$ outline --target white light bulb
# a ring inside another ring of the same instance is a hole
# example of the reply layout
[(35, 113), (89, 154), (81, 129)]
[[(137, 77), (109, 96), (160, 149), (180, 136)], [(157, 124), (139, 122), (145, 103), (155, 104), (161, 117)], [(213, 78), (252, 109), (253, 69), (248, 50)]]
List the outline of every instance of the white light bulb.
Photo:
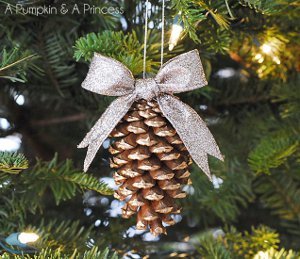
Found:
[(10, 124), (8, 120), (4, 118), (0, 118), (0, 127), (1, 129), (6, 130), (10, 128)]
[(25, 99), (24, 95), (17, 95), (19, 96), (15, 96), (15, 101), (18, 105), (22, 106), (20, 105), (24, 105), (25, 101)]
[(221, 78), (228, 78), (232, 77), (237, 74), (236, 70), (232, 68), (228, 67), (226, 68), (220, 69), (220, 70), (216, 72), (216, 76), (220, 77)]
[(258, 59), (262, 58), (262, 56), (259, 52), (258, 54), (256, 54), (254, 58), (256, 60), (260, 60)]
[(12, 134), (14, 135), (10, 135), (4, 138), (0, 138), (0, 151), (17, 151), (20, 147), (22, 142), (21, 138), (23, 137), (19, 134)]
[(259, 251), (254, 257), (254, 259), (270, 259), (270, 258), (267, 252), (261, 251)]
[(261, 47), (262, 51), (266, 54), (270, 54), (272, 51), (272, 50), (271, 46), (267, 44), (263, 44)]
[(263, 63), (264, 59), (264, 57), (261, 57), (258, 61), (258, 63)]
[(181, 25), (177, 24), (173, 24), (172, 26), (170, 39), (169, 42), (169, 50), (172, 51), (173, 49), (177, 44), (181, 34), (183, 30), (183, 27)]
[(279, 58), (280, 57), (274, 56), (273, 59), (274, 62), (279, 65), (280, 63), (281, 65), (281, 62)]
[(20, 242), (24, 244), (36, 242), (39, 238), (39, 235), (38, 235), (34, 233), (27, 233), (23, 232), (19, 234), (18, 239)]

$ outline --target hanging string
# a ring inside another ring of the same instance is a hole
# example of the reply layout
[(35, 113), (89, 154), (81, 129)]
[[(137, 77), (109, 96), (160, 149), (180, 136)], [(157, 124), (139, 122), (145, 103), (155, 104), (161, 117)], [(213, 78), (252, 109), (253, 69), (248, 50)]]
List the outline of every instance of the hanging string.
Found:
[[(145, 15), (145, 20), (144, 39), (144, 46), (143, 65), (143, 77), (145, 80), (146, 76), (146, 66), (147, 48), (147, 43), (148, 25), (148, 10), (149, 0), (146, 0), (145, 6), (146, 4)], [(165, 23), (165, 0), (162, 0), (162, 18), (161, 37), (161, 67), (163, 64), (164, 49), (164, 45), (165, 27), (164, 29)]]
[(146, 0), (146, 4), (145, 17), (145, 22), (144, 39), (144, 48), (143, 65), (143, 79), (145, 79), (146, 75), (146, 64), (147, 48), (147, 42), (148, 26), (148, 2), (150, 1)]
[(164, 30), (165, 22), (165, 0), (162, 0), (162, 21), (161, 36), (161, 67), (163, 64), (164, 48), (164, 40), (165, 28)]

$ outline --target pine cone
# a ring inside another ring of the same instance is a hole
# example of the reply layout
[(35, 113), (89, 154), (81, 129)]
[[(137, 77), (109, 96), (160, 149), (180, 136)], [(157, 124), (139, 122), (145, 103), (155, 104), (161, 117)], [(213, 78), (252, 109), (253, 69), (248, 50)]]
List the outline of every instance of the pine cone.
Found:
[(180, 213), (180, 208), (175, 204), (175, 199), (186, 198), (186, 193), (182, 191), (182, 186), (191, 183), (190, 174), (187, 168), (191, 161), (189, 154), (175, 130), (162, 114), (156, 100), (149, 101), (141, 100), (134, 103), (131, 109), (113, 131), (110, 136), (116, 139), (108, 150), (113, 155), (110, 165), (118, 170), (114, 173), (114, 179), (116, 184), (120, 185), (119, 189), (115, 192), (114, 197), (122, 201), (126, 199), (126, 203), (122, 210), (122, 216), (127, 219), (137, 212), (137, 229), (144, 230), (149, 227), (152, 234), (157, 235), (162, 233), (166, 234), (166, 230), (163, 224), (171, 225), (176, 224), (170, 215)]

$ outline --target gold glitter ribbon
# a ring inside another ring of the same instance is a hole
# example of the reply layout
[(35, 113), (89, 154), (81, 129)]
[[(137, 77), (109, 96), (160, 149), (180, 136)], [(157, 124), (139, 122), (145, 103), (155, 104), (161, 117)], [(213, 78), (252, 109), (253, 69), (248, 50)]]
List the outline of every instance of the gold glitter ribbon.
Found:
[(94, 55), (86, 78), (82, 84), (82, 87), (88, 90), (99, 94), (111, 96), (120, 96), (112, 102), (77, 148), (83, 148), (88, 147), (87, 153), (84, 164), (84, 171), (87, 171), (96, 154), (103, 142), (129, 110), (134, 101), (141, 99), (150, 100), (154, 98), (156, 99), (164, 116), (168, 119), (175, 129), (195, 162), (211, 180), (211, 176), (208, 163), (208, 155), (211, 155), (223, 161), (223, 157), (215, 140), (204, 122), (200, 117), (192, 108), (175, 97), (172, 93), (177, 93), (184, 92), (200, 88), (207, 84), (201, 61), (197, 49), (175, 57), (164, 64), (154, 78), (144, 79), (134, 79), (130, 70), (121, 63), (116, 60), (97, 54)]

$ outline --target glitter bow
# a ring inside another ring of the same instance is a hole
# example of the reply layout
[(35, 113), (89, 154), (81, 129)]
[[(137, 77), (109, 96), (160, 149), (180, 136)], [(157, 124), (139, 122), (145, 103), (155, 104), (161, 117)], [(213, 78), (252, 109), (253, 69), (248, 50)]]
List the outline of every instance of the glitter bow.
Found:
[(205, 123), (193, 109), (173, 95), (173, 93), (177, 93), (184, 92), (203, 87), (207, 83), (199, 55), (197, 49), (189, 52), (182, 54), (170, 60), (163, 65), (157, 74), (155, 78), (135, 80), (130, 70), (121, 63), (111, 58), (106, 57), (99, 54), (95, 54), (92, 60), (89, 71), (86, 78), (82, 84), (82, 87), (88, 90), (99, 94), (111, 96), (120, 96), (113, 101), (83, 140), (77, 147), (82, 148), (88, 147), (87, 153), (84, 164), (84, 171), (87, 171), (96, 154), (103, 142), (129, 110), (134, 101), (141, 99), (150, 100), (155, 97), (162, 112), (175, 129), (195, 162), (206, 174), (210, 179), (211, 177), (208, 162), (208, 154), (217, 158), (223, 160), (222, 155), (213, 137)]

